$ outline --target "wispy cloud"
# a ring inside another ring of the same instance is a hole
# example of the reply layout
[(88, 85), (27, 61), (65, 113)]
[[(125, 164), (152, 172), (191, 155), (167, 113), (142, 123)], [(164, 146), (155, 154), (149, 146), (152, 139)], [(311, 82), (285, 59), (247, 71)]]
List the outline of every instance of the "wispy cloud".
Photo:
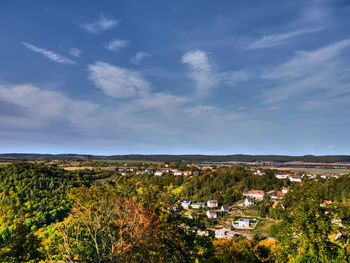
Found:
[(312, 99), (312, 104), (318, 107), (326, 101), (335, 100), (337, 96), (341, 96), (349, 91), (350, 69), (347, 64), (347, 61), (342, 58), (339, 54), (346, 48), (350, 48), (350, 39), (348, 39), (311, 51), (298, 51), (292, 59), (278, 66), (271, 70), (265, 72), (262, 77), (265, 79), (273, 81), (270, 88), (265, 90), (263, 94), (267, 103), (274, 103), (285, 100), (298, 99), (298, 103)]
[(57, 63), (64, 64), (75, 64), (77, 63), (72, 60), (63, 56), (53, 52), (36, 46), (26, 42), (22, 42), (23, 45), (34, 52), (39, 54)]
[(123, 48), (127, 47), (129, 45), (129, 41), (128, 40), (116, 39), (112, 39), (111, 41), (106, 44), (105, 43), (105, 48), (111, 51), (115, 51), (115, 52), (119, 51)]
[(285, 44), (289, 39), (303, 35), (311, 33), (315, 33), (320, 31), (324, 28), (321, 27), (317, 27), (319, 28), (306, 28), (294, 30), (287, 32), (283, 33), (264, 36), (258, 40), (249, 45), (248, 45), (247, 49), (256, 49), (267, 48)]
[(238, 112), (245, 112), (246, 110), (246, 108), (241, 106), (241, 107), (238, 108)]
[(89, 75), (89, 79), (93, 81), (95, 85), (101, 89), (105, 94), (114, 98), (129, 98), (134, 97), (143, 92), (147, 92), (149, 87), (149, 83), (138, 72), (115, 66), (101, 61), (98, 61), (88, 66)]
[(337, 147), (334, 145), (330, 145), (326, 148), (331, 149), (335, 149)]
[(149, 53), (145, 52), (137, 52), (134, 57), (133, 56), (130, 60), (131, 63), (136, 65), (140, 65), (141, 61), (146, 58), (152, 56)]
[(264, 111), (269, 112), (274, 112), (280, 110), (280, 107), (278, 106), (273, 106), (268, 108)]
[(111, 18), (108, 17), (104, 15), (100, 15), (100, 17), (96, 20), (91, 23), (76, 23), (88, 32), (90, 33), (97, 34), (103, 32), (103, 31), (111, 29), (115, 27), (119, 24), (118, 20)]
[(233, 71), (229, 71), (217, 72), (213, 67), (209, 57), (209, 53), (202, 50), (192, 50), (185, 53), (179, 61), (190, 66), (191, 70), (189, 76), (196, 82), (197, 90), (197, 96), (202, 97), (209, 95), (210, 89), (221, 84), (231, 86), (235, 86), (239, 82), (247, 79), (248, 75), (245, 70)]
[(76, 48), (71, 48), (69, 52), (69, 54), (75, 57), (80, 57), (80, 56), (82, 52), (82, 51)]

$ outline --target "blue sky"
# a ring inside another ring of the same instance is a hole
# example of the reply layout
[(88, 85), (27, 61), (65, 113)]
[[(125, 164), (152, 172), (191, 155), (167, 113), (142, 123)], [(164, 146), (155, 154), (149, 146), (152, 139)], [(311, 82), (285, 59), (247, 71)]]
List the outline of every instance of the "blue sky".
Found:
[(0, 4), (0, 152), (82, 153), (103, 154), (158, 153), (182, 154), (187, 153), (216, 154), (282, 154), (295, 155), (350, 154), (350, 19), (350, 0), (270, 1), (238, 0), (234, 1), (155, 1), (4, 1)]

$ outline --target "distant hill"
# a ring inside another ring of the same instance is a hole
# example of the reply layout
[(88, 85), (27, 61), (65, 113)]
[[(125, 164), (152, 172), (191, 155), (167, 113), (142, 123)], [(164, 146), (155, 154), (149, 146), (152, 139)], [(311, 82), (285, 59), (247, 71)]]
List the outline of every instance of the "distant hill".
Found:
[(316, 156), (312, 155), (298, 156), (270, 155), (244, 155), (240, 154), (232, 155), (141, 155), (137, 154), (125, 155), (113, 155), (109, 156), (93, 155), (71, 154), (44, 154), (22, 153), (10, 153), (6, 154), (0, 154), (0, 159), (36, 160), (72, 159), (80, 159), (117, 160), (142, 161), (160, 161), (177, 162), (181, 161), (194, 162), (230, 162), (234, 161), (239, 162), (254, 162), (258, 161), (267, 162), (277, 162), (281, 163), (297, 161), (319, 163), (333, 163), (337, 162), (346, 163), (350, 163), (350, 155), (336, 155)]

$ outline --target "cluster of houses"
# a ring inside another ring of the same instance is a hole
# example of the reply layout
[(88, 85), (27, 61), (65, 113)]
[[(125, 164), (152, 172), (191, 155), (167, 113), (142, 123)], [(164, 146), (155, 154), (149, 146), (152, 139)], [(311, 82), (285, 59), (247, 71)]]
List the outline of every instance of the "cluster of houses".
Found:
[[(214, 209), (219, 207), (219, 204), (217, 200), (209, 200), (205, 203), (201, 202), (193, 202), (193, 203), (189, 200), (184, 198), (181, 202), (181, 206), (185, 209), (187, 210), (191, 208), (194, 209), (200, 209), (209, 208), (206, 213), (206, 214), (208, 218), (212, 218), (214, 219), (218, 217), (218, 212), (221, 211), (219, 212), (229, 213), (230, 209), (234, 206), (222, 205), (220, 209)], [(191, 218), (197, 214), (193, 212), (189, 214), (190, 219)]]
[(147, 168), (127, 167), (124, 167), (116, 168), (117, 171), (121, 173), (121, 175), (125, 175), (128, 173), (134, 172), (138, 175), (149, 174), (158, 176), (162, 176), (168, 174), (174, 175), (177, 176), (200, 176), (202, 171), (203, 172), (209, 171), (214, 172), (218, 171), (217, 170), (210, 166), (206, 166), (200, 167), (199, 165), (193, 164), (188, 164), (184, 167), (181, 167), (181, 169), (173, 163), (167, 164), (161, 163), (156, 166), (152, 166)]

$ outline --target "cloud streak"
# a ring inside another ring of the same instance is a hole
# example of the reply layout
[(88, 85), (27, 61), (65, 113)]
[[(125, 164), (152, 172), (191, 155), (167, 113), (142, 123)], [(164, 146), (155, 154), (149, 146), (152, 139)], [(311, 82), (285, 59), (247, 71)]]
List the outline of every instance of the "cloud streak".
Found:
[(123, 48), (127, 47), (129, 45), (129, 41), (128, 40), (116, 39), (112, 39), (111, 41), (106, 44), (105, 43), (105, 48), (111, 51), (112, 51), (116, 52), (121, 50)]
[(82, 52), (82, 51), (76, 48), (71, 48), (69, 52), (69, 54), (75, 57), (80, 57), (80, 56)]
[(62, 64), (75, 64), (77, 63), (68, 58), (51, 51), (41, 48), (38, 47), (27, 42), (22, 42), (23, 45), (27, 48), (34, 52), (39, 54), (57, 63)]
[(109, 30), (113, 28), (118, 26), (119, 24), (118, 20), (111, 18), (108, 17), (104, 15), (101, 15), (98, 19), (91, 23), (87, 23), (77, 24), (80, 26), (88, 32), (94, 34), (98, 34), (104, 31)]
[(307, 28), (294, 30), (284, 33), (276, 34), (265, 36), (247, 46), (247, 49), (257, 49), (268, 48), (281, 45), (286, 43), (289, 39), (297, 37), (303, 35), (311, 33), (315, 33), (320, 31), (324, 28), (321, 27), (317, 28)]

